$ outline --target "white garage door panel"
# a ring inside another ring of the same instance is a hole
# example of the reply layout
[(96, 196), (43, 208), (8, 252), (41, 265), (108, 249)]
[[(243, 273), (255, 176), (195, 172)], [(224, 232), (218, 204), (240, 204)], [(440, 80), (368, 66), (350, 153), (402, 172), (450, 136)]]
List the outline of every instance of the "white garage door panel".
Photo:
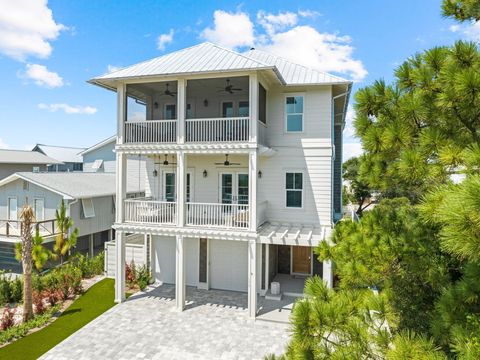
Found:
[(186, 284), (189, 286), (198, 286), (198, 270), (199, 252), (198, 254), (199, 248), (199, 240), (194, 238), (186, 238), (184, 241), (185, 250), (186, 272)]
[(247, 291), (248, 286), (247, 271), (248, 273), (247, 242), (231, 241), (211, 240), (210, 245), (210, 287), (213, 289), (218, 289), (238, 291)]
[(175, 284), (175, 251), (176, 243), (174, 237), (162, 237), (154, 236), (152, 239), (152, 248), (154, 261), (153, 262), (153, 275), (156, 280), (164, 283)]

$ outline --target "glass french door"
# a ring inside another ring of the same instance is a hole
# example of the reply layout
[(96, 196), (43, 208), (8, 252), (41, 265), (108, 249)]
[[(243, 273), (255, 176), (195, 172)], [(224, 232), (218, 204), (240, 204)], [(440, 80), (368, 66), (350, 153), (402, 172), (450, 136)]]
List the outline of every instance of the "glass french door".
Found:
[(220, 199), (222, 204), (248, 204), (248, 186), (249, 182), (247, 173), (221, 173), (220, 190)]
[[(165, 201), (170, 202), (176, 202), (176, 172), (164, 172), (164, 183), (163, 192)], [(189, 171), (186, 175), (186, 201), (187, 203), (191, 201), (191, 174)]]

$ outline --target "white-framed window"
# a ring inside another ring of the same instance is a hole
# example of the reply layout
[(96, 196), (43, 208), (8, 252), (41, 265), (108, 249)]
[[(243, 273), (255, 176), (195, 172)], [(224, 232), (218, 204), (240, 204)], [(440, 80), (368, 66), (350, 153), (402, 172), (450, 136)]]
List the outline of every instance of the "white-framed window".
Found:
[(41, 172), (40, 171), (40, 167), (38, 166), (33, 166), (32, 171), (32, 172), (37, 173)]
[(84, 217), (87, 218), (95, 217), (95, 212), (93, 202), (91, 198), (85, 198), (83, 199), (82, 200), (82, 205)]
[(42, 198), (35, 198), (34, 201), (34, 205), (35, 217), (36, 221), (41, 221), (45, 220), (44, 211), (44, 199)]
[(177, 104), (172, 103), (170, 104), (165, 104), (165, 108), (164, 117), (165, 120), (173, 120), (177, 118), (176, 105)]
[(93, 169), (96, 173), (97, 172), (102, 168), (103, 164), (103, 159), (96, 159), (93, 164), (92, 167), (92, 171)]
[(287, 208), (303, 208), (303, 172), (286, 172), (285, 181), (285, 186), (286, 194), (285, 203)]
[[(165, 171), (163, 177), (163, 191), (165, 201), (170, 202), (176, 202), (176, 172)], [(186, 175), (186, 197), (185, 199), (187, 203), (192, 201), (193, 197), (193, 178), (192, 172), (188, 171)]]
[(237, 114), (237, 116), (242, 117), (248, 117), (249, 115), (249, 101), (247, 100), (241, 100), (243, 101), (238, 101)]
[(192, 103), (187, 103), (186, 106), (186, 119), (192, 119), (194, 116), (194, 108)]
[(304, 110), (304, 95), (287, 95), (285, 98), (285, 126), (286, 132), (303, 132), (304, 128), (303, 118)]
[(8, 219), (11, 220), (16, 220), (18, 219), (17, 198), (15, 197), (9, 197), (8, 200)]
[(221, 113), (223, 118), (227, 118), (234, 117), (235, 115), (234, 105), (234, 101), (222, 101), (221, 106)]

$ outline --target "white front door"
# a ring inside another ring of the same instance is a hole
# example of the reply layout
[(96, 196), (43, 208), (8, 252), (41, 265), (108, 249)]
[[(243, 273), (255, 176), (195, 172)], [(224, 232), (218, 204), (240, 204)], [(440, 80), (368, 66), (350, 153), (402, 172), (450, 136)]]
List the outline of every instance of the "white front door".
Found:
[(18, 219), (17, 202), (17, 198), (13, 197), (9, 198), (8, 199), (8, 219), (11, 220), (16, 220)]

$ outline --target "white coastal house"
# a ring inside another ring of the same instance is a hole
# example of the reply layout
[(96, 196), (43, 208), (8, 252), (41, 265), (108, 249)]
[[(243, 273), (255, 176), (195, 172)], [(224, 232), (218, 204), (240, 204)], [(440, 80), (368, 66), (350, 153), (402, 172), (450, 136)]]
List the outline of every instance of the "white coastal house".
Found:
[[(272, 280), (279, 280), (282, 289), (282, 280), (299, 280), (302, 284), (305, 277), (318, 273), (330, 287), (333, 281), (331, 264), (318, 262), (311, 250), (320, 242), (327, 240), (337, 219), (341, 216), (341, 173), (342, 131), (351, 88), (351, 81), (305, 67), (268, 53), (253, 49), (245, 53), (238, 53), (206, 42), (95, 78), (88, 82), (117, 92), (117, 133), (116, 156), (117, 175), (116, 240), (116, 302), (125, 300), (125, 234), (138, 234), (144, 236), (150, 255), (151, 270), (157, 282), (176, 284), (176, 309), (184, 310), (186, 286), (247, 292), (249, 313), (252, 318), (256, 317), (258, 297), (268, 294)], [(139, 174), (145, 182), (145, 199), (128, 199), (126, 191), (132, 174), (128, 169), (127, 157), (146, 156), (146, 174)]]

